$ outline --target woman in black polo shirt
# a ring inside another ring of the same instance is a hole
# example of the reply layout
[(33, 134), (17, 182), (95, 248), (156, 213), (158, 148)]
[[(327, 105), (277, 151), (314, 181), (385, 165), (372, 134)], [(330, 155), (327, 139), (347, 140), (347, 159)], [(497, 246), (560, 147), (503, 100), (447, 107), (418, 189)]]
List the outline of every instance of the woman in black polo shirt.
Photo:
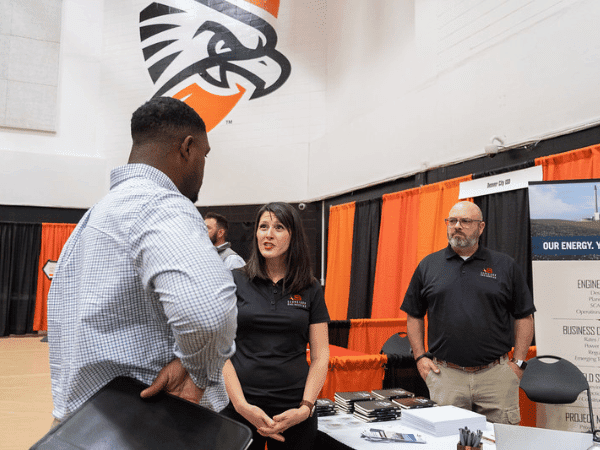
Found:
[[(329, 318), (321, 286), (312, 274), (307, 243), (298, 212), (290, 204), (278, 202), (265, 205), (258, 212), (253, 239), (252, 253), (246, 267), (232, 271), (237, 287), (238, 324), (235, 355), (226, 363), (223, 371), (230, 404), (222, 413), (250, 426), (254, 433), (251, 449), (264, 450), (266, 439), (269, 449), (311, 449), (315, 439), (317, 430), (317, 417), (313, 414), (314, 404), (326, 378), (329, 358), (328, 325)], [(306, 357), (307, 342), (311, 350), (311, 363), (309, 368)]]

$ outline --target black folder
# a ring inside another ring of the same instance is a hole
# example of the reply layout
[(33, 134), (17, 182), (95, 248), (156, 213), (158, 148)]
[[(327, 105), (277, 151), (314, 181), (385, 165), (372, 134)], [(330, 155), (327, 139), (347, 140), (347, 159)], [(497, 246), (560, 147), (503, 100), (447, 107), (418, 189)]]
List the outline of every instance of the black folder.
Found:
[(102, 449), (142, 449), (146, 450), (185, 449), (212, 450), (245, 450), (252, 442), (252, 433), (248, 427), (211, 410), (163, 392), (148, 399), (141, 399), (140, 392), (148, 386), (128, 377), (117, 377), (100, 390), (75, 412), (36, 443), (31, 449), (47, 450)]

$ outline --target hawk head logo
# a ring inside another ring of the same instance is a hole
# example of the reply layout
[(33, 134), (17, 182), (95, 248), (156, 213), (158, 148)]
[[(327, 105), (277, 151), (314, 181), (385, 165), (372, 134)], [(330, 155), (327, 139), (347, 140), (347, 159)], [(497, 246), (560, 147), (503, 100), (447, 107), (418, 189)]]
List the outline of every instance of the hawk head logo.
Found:
[[(275, 49), (277, 42), (277, 35), (273, 27), (255, 11), (261, 9), (276, 18), (280, 0), (239, 0), (235, 3), (223, 0), (166, 0), (160, 3), (154, 2), (140, 12), (140, 36), (144, 59), (150, 76), (156, 88), (154, 96), (170, 96), (184, 101), (197, 111), (206, 123), (207, 130), (211, 130), (231, 111), (246, 92), (250, 93), (250, 100), (265, 96), (281, 87), (290, 76), (291, 66), (287, 58)], [(245, 10), (239, 4), (248, 4)]]

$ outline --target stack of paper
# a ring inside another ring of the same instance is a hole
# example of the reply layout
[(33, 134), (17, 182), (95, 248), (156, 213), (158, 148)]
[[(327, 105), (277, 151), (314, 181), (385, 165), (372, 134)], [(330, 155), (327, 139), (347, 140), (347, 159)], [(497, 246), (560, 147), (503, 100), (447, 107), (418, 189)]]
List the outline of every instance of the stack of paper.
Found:
[(413, 427), (433, 436), (446, 436), (459, 433), (459, 428), (467, 427), (474, 431), (486, 429), (486, 416), (467, 410), (453, 406), (439, 406), (435, 407), (403, 410), (401, 420), (406, 426)]

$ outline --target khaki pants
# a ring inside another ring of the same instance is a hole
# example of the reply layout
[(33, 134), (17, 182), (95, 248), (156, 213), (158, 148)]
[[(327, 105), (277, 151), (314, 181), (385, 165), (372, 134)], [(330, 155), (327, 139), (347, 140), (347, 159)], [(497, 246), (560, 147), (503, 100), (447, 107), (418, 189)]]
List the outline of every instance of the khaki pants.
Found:
[(431, 371), (425, 379), (430, 392), (430, 397), (440, 405), (453, 405), (477, 412), (486, 416), (489, 422), (512, 424), (520, 423), (519, 398), (519, 379), (508, 365), (508, 358), (503, 358), (500, 363), (488, 369), (475, 373), (470, 373), (457, 369), (449, 368), (438, 364), (440, 371), (439, 375)]

